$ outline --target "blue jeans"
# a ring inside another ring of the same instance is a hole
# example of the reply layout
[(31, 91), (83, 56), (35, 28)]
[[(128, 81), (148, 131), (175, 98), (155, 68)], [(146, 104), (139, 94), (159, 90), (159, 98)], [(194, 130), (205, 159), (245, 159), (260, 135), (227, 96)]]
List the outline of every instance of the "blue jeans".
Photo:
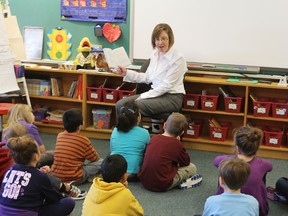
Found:
[(94, 175), (99, 174), (102, 162), (103, 162), (103, 159), (101, 158), (100, 157), (97, 161), (91, 162), (84, 165), (83, 164), (83, 169), (84, 171), (83, 176), (81, 182), (78, 183), (81, 184), (85, 182), (91, 177), (96, 176)]

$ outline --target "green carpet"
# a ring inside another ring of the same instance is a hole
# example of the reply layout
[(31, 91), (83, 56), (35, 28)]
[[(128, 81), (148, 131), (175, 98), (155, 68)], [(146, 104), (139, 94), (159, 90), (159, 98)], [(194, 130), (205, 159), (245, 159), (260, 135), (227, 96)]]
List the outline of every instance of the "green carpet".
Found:
[[(187, 150), (193, 163), (197, 166), (198, 171), (203, 177), (203, 182), (201, 186), (194, 188), (184, 190), (176, 189), (166, 192), (156, 193), (145, 190), (140, 183), (129, 183), (129, 187), (144, 209), (145, 215), (150, 216), (192, 216), (196, 214), (202, 214), (205, 200), (216, 192), (218, 177), (217, 170), (213, 165), (213, 159), (221, 153), (210, 152), (191, 150)], [(288, 170), (287, 161), (285, 160), (268, 159), (273, 163), (273, 171), (267, 175), (267, 186), (275, 186), (275, 183), (280, 176), (288, 176)], [(288, 206), (278, 202), (269, 201), (270, 209), (269, 216), (283, 216), (288, 214)], [(109, 140), (104, 140), (90, 139), (95, 148), (103, 159), (109, 153)], [(56, 134), (48, 134), (40, 133), (41, 137), (48, 151), (54, 149), (56, 140)], [(83, 201), (76, 201), (76, 206), (74, 210), (74, 216), (81, 216), (82, 205)], [(78, 187), (82, 189), (89, 190), (91, 183), (87, 183)]]

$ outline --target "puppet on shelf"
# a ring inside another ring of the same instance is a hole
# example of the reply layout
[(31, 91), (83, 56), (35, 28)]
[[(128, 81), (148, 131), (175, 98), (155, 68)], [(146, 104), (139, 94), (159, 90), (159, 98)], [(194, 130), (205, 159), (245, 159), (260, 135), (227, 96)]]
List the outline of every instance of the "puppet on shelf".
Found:
[(95, 67), (94, 55), (91, 52), (91, 48), (92, 50), (91, 44), (89, 38), (85, 37), (81, 40), (81, 41), (77, 49), (77, 50), (79, 53), (73, 63), (75, 64), (77, 69), (94, 69)]

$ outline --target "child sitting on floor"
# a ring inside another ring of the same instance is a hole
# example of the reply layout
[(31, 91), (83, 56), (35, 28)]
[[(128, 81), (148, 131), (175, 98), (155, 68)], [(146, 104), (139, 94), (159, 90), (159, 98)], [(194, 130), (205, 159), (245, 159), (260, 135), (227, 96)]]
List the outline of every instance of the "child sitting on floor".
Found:
[(141, 206), (137, 200), (128, 188), (127, 176), (127, 163), (124, 157), (118, 154), (114, 154), (106, 157), (101, 166), (101, 172), (103, 179), (99, 178), (95, 178), (85, 199), (83, 204), (82, 215), (83, 216), (106, 215), (124, 215), (143, 216), (144, 212)]
[(204, 209), (203, 216), (223, 215), (244, 216), (259, 216), (259, 205), (257, 201), (253, 196), (244, 194), (240, 192), (241, 187), (242, 187), (248, 178), (250, 173), (250, 165), (241, 159), (235, 158), (227, 158), (222, 160), (218, 169), (219, 173), (219, 183), (221, 187), (225, 191), (222, 194), (209, 197), (206, 201)]
[[(256, 198), (259, 204), (259, 215), (264, 216), (268, 215), (269, 207), (267, 199), (266, 188), (266, 174), (272, 170), (272, 164), (271, 162), (255, 156), (263, 139), (263, 133), (260, 129), (246, 126), (243, 126), (237, 130), (234, 136), (235, 151), (236, 151), (234, 155), (217, 156), (214, 161), (214, 166), (218, 167), (221, 161), (226, 158), (235, 157), (242, 159), (250, 165), (251, 172), (246, 182), (241, 189), (242, 193), (251, 195)], [(217, 194), (223, 193), (223, 188), (218, 185), (218, 189)]]
[[(74, 181), (78, 184), (84, 183), (88, 180), (92, 181), (95, 175), (99, 173), (100, 167), (103, 160), (96, 151), (91, 143), (90, 139), (80, 134), (81, 126), (83, 123), (83, 119), (81, 110), (74, 108), (65, 111), (63, 118), (63, 123), (65, 131), (58, 134), (56, 142), (54, 157), (54, 162), (52, 166), (52, 175), (53, 175), (59, 178), (64, 182), (69, 182)], [(84, 163), (86, 159), (89, 163)]]
[(44, 216), (48, 215), (59, 216), (68, 215), (73, 211), (75, 204), (74, 200), (69, 197), (64, 197), (53, 188), (47, 175), (39, 171), (35, 166), (40, 157), (40, 151), (37, 143), (29, 134), (21, 137), (13, 137), (8, 140), (7, 145), (16, 164), (8, 169), (2, 181), (0, 199), (0, 215), (10, 216), (15, 215)]
[(120, 112), (118, 115), (117, 124), (113, 131), (111, 135), (110, 144), (111, 154), (119, 154), (123, 156), (126, 160), (128, 164), (128, 181), (137, 180), (137, 174), (140, 169), (142, 164), (147, 143), (149, 142), (150, 138), (149, 132), (145, 129), (138, 126), (141, 119), (141, 114), (140, 116), (139, 110), (135, 102), (131, 101), (126, 103), (120, 108)]
[(39, 147), (40, 152), (42, 153), (46, 151), (46, 149), (39, 134), (37, 126), (34, 125), (35, 117), (32, 111), (31, 107), (26, 104), (22, 104), (18, 103), (20, 104), (15, 104), (9, 111), (7, 123), (8, 125), (3, 132), (2, 142), (6, 142), (7, 140), (6, 135), (7, 133), (15, 123), (20, 123), (26, 127), (27, 133), (31, 135), (36, 141)]
[(180, 141), (180, 137), (184, 132), (184, 131), (187, 126), (187, 121), (184, 115), (177, 113), (172, 113), (168, 118), (163, 127), (165, 133), (153, 136), (147, 146), (142, 166), (138, 175), (138, 177), (143, 186), (148, 190), (155, 191), (166, 191), (175, 187), (185, 188), (194, 187), (200, 185), (202, 181), (202, 177), (198, 174), (196, 176), (196, 166), (190, 162), (190, 158), (184, 147), (182, 142)]

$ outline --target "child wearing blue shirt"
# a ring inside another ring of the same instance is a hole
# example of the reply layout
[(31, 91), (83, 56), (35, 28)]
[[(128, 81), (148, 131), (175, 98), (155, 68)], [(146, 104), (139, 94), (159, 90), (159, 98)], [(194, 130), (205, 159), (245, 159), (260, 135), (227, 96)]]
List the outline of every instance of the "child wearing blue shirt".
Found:
[(122, 106), (118, 115), (117, 123), (111, 135), (110, 144), (111, 155), (115, 154), (119, 154), (123, 156), (126, 160), (128, 164), (128, 181), (135, 180), (140, 169), (143, 161), (144, 154), (146, 147), (147, 143), (149, 142), (150, 138), (149, 132), (145, 129), (138, 126), (141, 119), (141, 116), (138, 108), (134, 101), (129, 101)]
[(211, 196), (206, 201), (204, 209), (203, 216), (222, 215), (245, 216), (259, 216), (259, 205), (256, 199), (252, 196), (244, 194), (240, 192), (241, 187), (243, 186), (249, 176), (250, 172), (250, 165), (241, 159), (235, 158), (228, 158), (221, 161), (219, 168), (219, 183), (224, 190), (223, 194)]

